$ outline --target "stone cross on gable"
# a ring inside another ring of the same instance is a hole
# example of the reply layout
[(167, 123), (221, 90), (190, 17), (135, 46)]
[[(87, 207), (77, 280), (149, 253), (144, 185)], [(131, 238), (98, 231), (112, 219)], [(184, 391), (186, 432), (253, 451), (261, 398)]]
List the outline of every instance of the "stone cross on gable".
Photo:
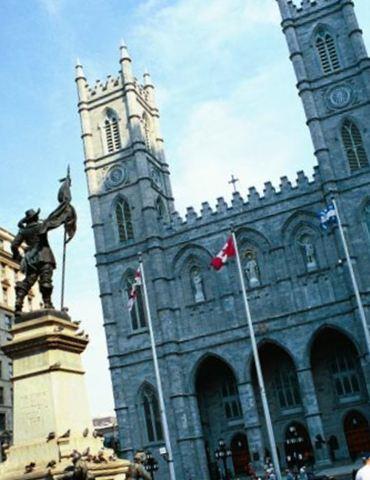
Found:
[(233, 174), (231, 175), (231, 179), (228, 183), (233, 185), (233, 189), (235, 193), (237, 191), (236, 188), (236, 183), (240, 180), (236, 178), (235, 178)]

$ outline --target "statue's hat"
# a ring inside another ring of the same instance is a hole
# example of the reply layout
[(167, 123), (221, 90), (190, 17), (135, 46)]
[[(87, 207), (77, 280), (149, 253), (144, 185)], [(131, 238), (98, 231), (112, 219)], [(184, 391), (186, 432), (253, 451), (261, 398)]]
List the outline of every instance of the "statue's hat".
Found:
[(21, 220), (20, 221), (18, 225), (23, 225), (25, 222), (26, 224), (31, 222), (37, 219), (40, 212), (40, 208), (39, 210), (38, 208), (36, 212), (34, 209), (30, 209), (25, 212), (25, 217)]

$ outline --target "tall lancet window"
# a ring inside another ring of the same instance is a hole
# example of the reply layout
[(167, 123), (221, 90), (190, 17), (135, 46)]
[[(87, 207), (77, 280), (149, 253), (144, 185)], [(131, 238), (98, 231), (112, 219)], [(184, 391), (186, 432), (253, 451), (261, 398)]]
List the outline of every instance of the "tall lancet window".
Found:
[(117, 114), (112, 110), (107, 110), (107, 111), (104, 123), (104, 127), (106, 143), (106, 147), (109, 154), (113, 152), (121, 149), (121, 141), (119, 127), (119, 122)]
[(161, 421), (160, 411), (158, 401), (156, 394), (153, 388), (148, 385), (146, 385), (143, 390), (141, 396), (141, 403), (143, 416), (144, 418), (147, 435), (148, 442), (154, 442), (163, 440), (163, 433)]
[(144, 137), (146, 146), (149, 151), (153, 150), (152, 149), (151, 138), (151, 124), (150, 119), (147, 113), (145, 112), (144, 111), (142, 118), (142, 122)]
[(316, 47), (320, 60), (322, 68), (324, 74), (328, 74), (340, 70), (340, 64), (337, 50), (335, 41), (331, 34), (326, 31), (321, 31), (317, 34), (315, 43)]
[(130, 207), (128, 203), (125, 199), (121, 199), (116, 203), (115, 210), (116, 221), (120, 243), (134, 238), (133, 228)]
[(364, 146), (360, 130), (354, 122), (348, 119), (346, 119), (342, 127), (342, 138), (344, 146), (347, 156), (349, 165), (351, 172), (355, 171), (362, 168), (367, 167), (369, 164), (366, 152)]
[[(136, 288), (136, 294), (137, 294), (130, 313), (131, 319), (131, 326), (133, 331), (145, 328), (147, 326), (145, 313), (144, 310), (144, 306), (143, 295), (141, 286), (137, 285)], [(126, 280), (126, 293), (125, 304), (127, 304), (130, 297), (131, 292), (134, 281), (134, 274), (130, 274)]]

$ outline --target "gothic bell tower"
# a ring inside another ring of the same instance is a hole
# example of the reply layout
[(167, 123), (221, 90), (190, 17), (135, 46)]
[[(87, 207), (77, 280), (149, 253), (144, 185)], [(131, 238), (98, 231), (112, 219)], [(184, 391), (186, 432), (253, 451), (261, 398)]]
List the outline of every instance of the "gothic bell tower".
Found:
[(76, 67), (76, 79), (79, 101), (78, 105), (80, 114), (87, 180), (97, 250), (98, 254), (112, 249), (124, 248), (156, 234), (160, 219), (169, 216), (173, 209), (173, 200), (169, 176), (169, 172), (164, 153), (162, 137), (160, 133), (158, 109), (156, 103), (154, 86), (149, 73), (145, 73), (141, 85), (134, 76), (131, 59), (125, 44), (120, 46), (120, 73), (118, 77), (108, 76), (105, 82), (97, 81), (94, 86), (89, 85), (79, 62)]
[(297, 79), (297, 86), (304, 108), (321, 174), (324, 190), (328, 191), (335, 188), (336, 181), (355, 176), (369, 171), (370, 149), (370, 132), (367, 125), (370, 114), (370, 63), (363, 40), (362, 33), (355, 16), (353, 0), (277, 0), (282, 18), (282, 28), (286, 38)]

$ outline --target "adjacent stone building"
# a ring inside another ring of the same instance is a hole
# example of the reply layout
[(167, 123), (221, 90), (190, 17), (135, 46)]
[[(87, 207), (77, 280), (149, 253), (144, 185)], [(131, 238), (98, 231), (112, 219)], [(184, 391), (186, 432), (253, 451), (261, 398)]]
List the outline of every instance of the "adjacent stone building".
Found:
[[(369, 317), (370, 287), (370, 64), (351, 0), (303, 0), (299, 7), (291, 0), (278, 0), (285, 34), (318, 163), (311, 181), (301, 170), (293, 183), (283, 176), (277, 189), (268, 181), (261, 195), (252, 186), (245, 199), (236, 191), (229, 206), (221, 196), (214, 210), (206, 202), (199, 213), (188, 207), (185, 220), (176, 212), (159, 124), (159, 116), (151, 77), (146, 72), (142, 86), (135, 78), (127, 48), (121, 45), (121, 75), (89, 87), (80, 64), (76, 71), (85, 160), (100, 287), (122, 455), (130, 456), (137, 447), (151, 448), (156, 456), (163, 441), (147, 324), (140, 294), (131, 315), (126, 308), (128, 292), (138, 263), (137, 254), (143, 252), (165, 396), (178, 480), (218, 478), (214, 452), (221, 437), (233, 451), (228, 467), (241, 476), (250, 460), (257, 465), (270, 454), (235, 264), (232, 260), (220, 273), (209, 269), (210, 260), (225, 242), (231, 224), (235, 224), (242, 257), (281, 463), (286, 466), (314, 462), (317, 467), (350, 461), (370, 446), (369, 407), (370, 371), (369, 357), (337, 228), (325, 233), (319, 226), (317, 215), (335, 195), (342, 215), (365, 309)], [(161, 478), (166, 478), (166, 467), (161, 463)]]
[[(0, 346), (4, 344), (8, 339), (14, 313), (15, 295), (15, 284), (21, 274), (19, 271), (19, 264), (12, 259), (10, 245), (14, 237), (11, 233), (0, 227), (0, 281), (1, 285), (0, 300)], [(12, 365), (11, 360), (6, 357), (0, 348), (0, 461), (4, 460), (2, 454), (3, 453), (2, 444), (7, 443), (11, 440), (12, 430), (12, 387), (11, 381), (12, 373)], [(24, 311), (30, 311), (40, 308), (40, 294), (36, 285), (31, 291), (24, 303)]]

